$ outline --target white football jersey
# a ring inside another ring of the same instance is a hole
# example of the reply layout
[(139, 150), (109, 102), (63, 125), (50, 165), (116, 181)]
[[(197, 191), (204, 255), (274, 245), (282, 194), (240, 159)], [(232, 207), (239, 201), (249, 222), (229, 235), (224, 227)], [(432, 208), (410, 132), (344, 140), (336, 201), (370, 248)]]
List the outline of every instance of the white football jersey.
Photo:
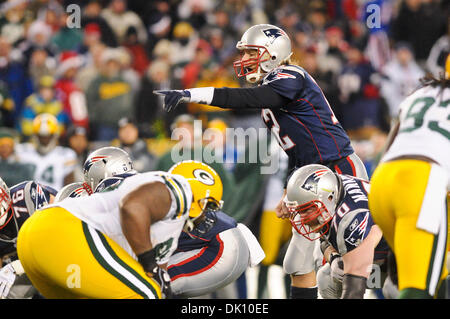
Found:
[(15, 146), (15, 151), (18, 157), (20, 163), (24, 163), (31, 164), (35, 167), (33, 180), (39, 183), (45, 184), (59, 191), (64, 185), (64, 177), (74, 171), (77, 160), (76, 153), (70, 148), (61, 146), (57, 146), (47, 154), (41, 155), (31, 143), (23, 143)]
[(57, 203), (47, 206), (48, 207), (58, 206), (63, 208), (90, 226), (106, 235), (113, 240), (132, 256), (136, 259), (136, 256), (123, 233), (120, 221), (119, 203), (128, 194), (142, 185), (154, 182), (160, 182), (166, 185), (169, 191), (172, 201), (171, 206), (165, 218), (151, 225), (150, 230), (152, 245), (157, 252), (157, 261), (160, 265), (166, 263), (177, 247), (179, 237), (188, 216), (193, 197), (191, 189), (186, 179), (179, 175), (170, 174), (160, 171), (155, 172), (148, 172), (132, 176), (125, 179), (118, 186), (107, 189), (105, 191), (88, 196), (75, 198), (67, 198)]
[(450, 174), (450, 88), (442, 89), (438, 87), (434, 88), (429, 85), (418, 90), (406, 98), (400, 105), (400, 114), (399, 118), (400, 122), (399, 131), (391, 146), (381, 161), (386, 161), (402, 155), (421, 155), (432, 159), (442, 166)]

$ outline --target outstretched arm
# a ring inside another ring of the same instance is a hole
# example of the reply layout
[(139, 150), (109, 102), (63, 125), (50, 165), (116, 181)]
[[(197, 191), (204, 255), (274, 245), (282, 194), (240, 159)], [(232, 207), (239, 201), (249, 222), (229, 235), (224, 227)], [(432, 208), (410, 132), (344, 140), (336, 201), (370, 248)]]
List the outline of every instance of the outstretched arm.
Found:
[(164, 95), (164, 109), (169, 112), (179, 104), (191, 102), (216, 106), (222, 108), (242, 109), (249, 108), (279, 108), (285, 106), (289, 103), (289, 99), (277, 93), (268, 85), (261, 85), (253, 88), (216, 88), (210, 87), (189, 89), (185, 90), (166, 90), (154, 91), (155, 94)]

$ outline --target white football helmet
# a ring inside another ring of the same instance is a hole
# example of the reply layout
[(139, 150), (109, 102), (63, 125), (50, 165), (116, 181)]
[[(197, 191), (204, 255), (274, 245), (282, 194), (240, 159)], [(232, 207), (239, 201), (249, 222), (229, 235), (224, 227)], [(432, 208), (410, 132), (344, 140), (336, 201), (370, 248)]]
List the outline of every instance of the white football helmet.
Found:
[(87, 196), (91, 195), (90, 191), (91, 190), (86, 188), (83, 182), (75, 182), (69, 184), (65, 186), (57, 193), (55, 197), (54, 202), (59, 202), (68, 197), (74, 198), (76, 197), (80, 197)]
[(240, 41), (237, 43), (236, 48), (242, 52), (244, 49), (254, 49), (258, 50), (258, 54), (256, 58), (252, 58), (244, 60), (242, 58), (233, 64), (237, 76), (241, 77), (245, 76), (247, 81), (251, 83), (256, 83), (260, 81), (265, 73), (269, 72), (285, 61), (289, 59), (292, 54), (290, 38), (282, 29), (276, 26), (268, 24), (260, 24), (251, 27), (244, 33)]
[[(309, 240), (314, 240), (321, 237), (329, 231), (329, 223), (332, 219), (335, 213), (335, 209), (339, 200), (341, 189), (341, 181), (339, 177), (326, 166), (315, 164), (310, 164), (302, 167), (296, 170), (289, 179), (286, 190), (285, 202), (290, 214), (290, 222), (295, 230)], [(320, 232), (320, 236), (315, 235)]]
[(83, 166), (85, 187), (90, 189), (91, 193), (103, 179), (117, 175), (127, 173), (137, 173), (133, 168), (133, 163), (128, 153), (121, 149), (116, 147), (103, 147), (91, 153), (86, 160)]

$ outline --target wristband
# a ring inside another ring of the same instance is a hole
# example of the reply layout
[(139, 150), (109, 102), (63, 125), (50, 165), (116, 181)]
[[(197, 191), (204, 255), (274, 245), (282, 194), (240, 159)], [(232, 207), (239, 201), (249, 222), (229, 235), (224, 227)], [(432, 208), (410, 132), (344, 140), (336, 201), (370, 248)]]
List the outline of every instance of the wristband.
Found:
[(186, 90), (189, 91), (191, 96), (190, 98), (190, 102), (193, 102), (203, 104), (211, 104), (212, 101), (214, 96), (214, 87), (206, 87), (202, 88), (194, 88)]
[(330, 246), (331, 246), (331, 245), (328, 240), (324, 239), (321, 238), (320, 241), (320, 247), (322, 254), (324, 254), (326, 249)]
[(15, 274), (17, 275), (21, 275), (25, 273), (24, 269), (20, 261), (18, 260), (16, 260), (10, 263), (10, 264), (14, 270)]
[(367, 279), (364, 277), (356, 275), (348, 274), (348, 273), (344, 275), (343, 279), (342, 290), (342, 294), (341, 299), (363, 299), (366, 288), (366, 283)]
[(156, 253), (154, 249), (149, 250), (137, 256), (139, 262), (143, 267), (146, 272), (150, 272), (157, 266), (156, 259)]

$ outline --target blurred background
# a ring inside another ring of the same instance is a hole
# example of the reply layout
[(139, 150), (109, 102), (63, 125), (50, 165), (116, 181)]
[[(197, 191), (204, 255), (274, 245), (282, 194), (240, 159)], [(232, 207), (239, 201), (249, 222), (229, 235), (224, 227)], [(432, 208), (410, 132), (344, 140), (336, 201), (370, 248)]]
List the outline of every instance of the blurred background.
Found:
[[(173, 164), (170, 152), (175, 143), (184, 142), (195, 154), (195, 146), (212, 145), (222, 159), (213, 165), (224, 181), (225, 212), (250, 226), (255, 234), (259, 233), (263, 212), (272, 211), (281, 196), (280, 185), (286, 165), (286, 158), (274, 144), (269, 146), (271, 156), (281, 163), (276, 175), (260, 175), (261, 160), (254, 164), (244, 160), (251, 138), (241, 143), (225, 143), (226, 128), (261, 128), (263, 124), (258, 111), (235, 112), (196, 104), (185, 104), (170, 113), (163, 112), (161, 98), (151, 93), (158, 89), (180, 89), (211, 86), (243, 87), (248, 85), (235, 76), (232, 63), (240, 57), (235, 45), (245, 30), (254, 24), (269, 23), (283, 28), (292, 40), (294, 57), (318, 82), (340, 122), (349, 135), (356, 152), (363, 160), (370, 175), (377, 163), (392, 122), (398, 111), (399, 102), (419, 86), (419, 78), (429, 72), (437, 76), (442, 72), (445, 58), (450, 50), (449, 1), (429, 0), (278, 0), (104, 0), (12, 0), (0, 2), (0, 174), (9, 186), (30, 178), (45, 183), (54, 178), (50, 170), (38, 177), (17, 149), (18, 144), (34, 142), (33, 118), (42, 113), (52, 113), (58, 120), (58, 144), (76, 151), (77, 161), (64, 183), (82, 180), (82, 165), (88, 153), (100, 146), (112, 145), (121, 147), (130, 153), (138, 171), (166, 170)], [(272, 247), (263, 266), (280, 265), (285, 245), (290, 236), (290, 226), (275, 237), (260, 240)], [(274, 289), (266, 289), (271, 280), (260, 279), (258, 287), (248, 288), (244, 279), (238, 283), (240, 298), (250, 294), (255, 297), (285, 297), (282, 291), (274, 295)], [(174, 128), (185, 128), (191, 141), (171, 139)], [(217, 130), (214, 140), (202, 140), (202, 131), (210, 128)], [(194, 125), (196, 120), (201, 120), (201, 126)]]

